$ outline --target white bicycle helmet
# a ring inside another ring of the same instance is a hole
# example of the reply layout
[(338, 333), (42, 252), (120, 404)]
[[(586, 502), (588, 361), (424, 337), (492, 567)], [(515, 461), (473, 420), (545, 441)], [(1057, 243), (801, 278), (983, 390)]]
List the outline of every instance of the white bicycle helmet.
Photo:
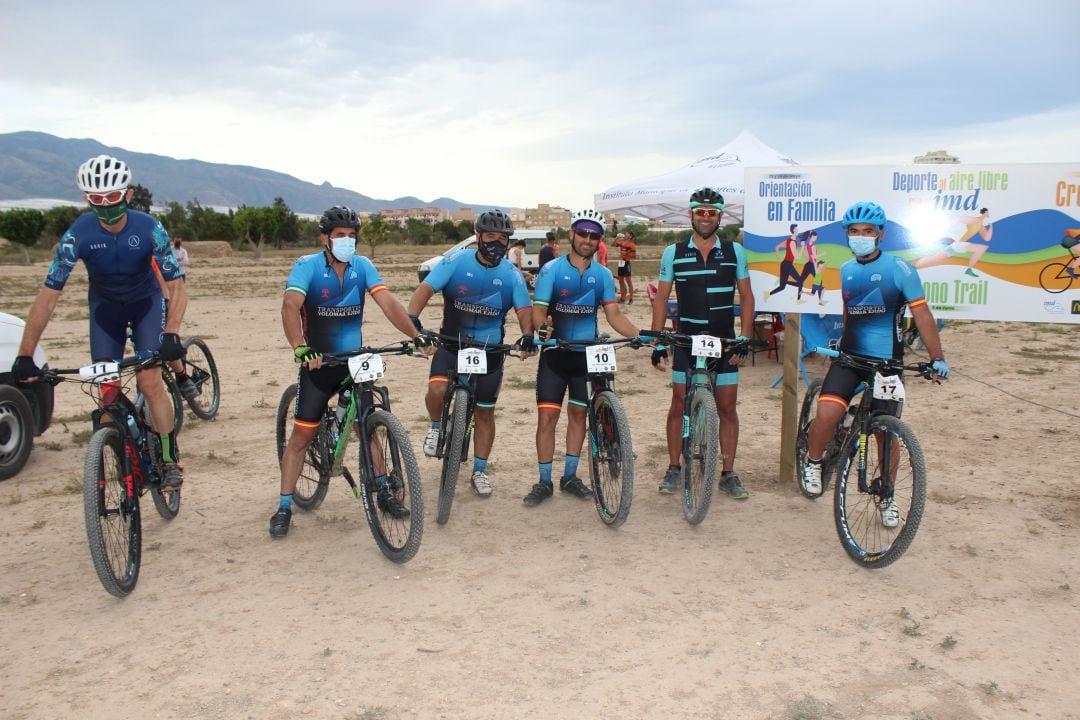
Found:
[(571, 218), (570, 227), (573, 228), (580, 221), (586, 220), (598, 224), (602, 234), (606, 229), (606, 225), (602, 214), (590, 208), (578, 211), (572, 214)]
[(77, 174), (77, 184), (80, 190), (86, 193), (107, 193), (128, 188), (131, 180), (131, 173), (129, 168), (122, 160), (106, 155), (99, 155), (84, 162), (79, 168)]

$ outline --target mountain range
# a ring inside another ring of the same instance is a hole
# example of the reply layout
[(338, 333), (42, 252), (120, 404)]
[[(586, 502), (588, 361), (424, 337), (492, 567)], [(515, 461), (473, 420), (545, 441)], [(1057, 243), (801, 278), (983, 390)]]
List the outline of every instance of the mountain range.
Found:
[(324, 182), (320, 185), (303, 181), (287, 174), (254, 167), (186, 160), (110, 147), (92, 139), (67, 139), (40, 132), (25, 131), (0, 134), (0, 201), (39, 198), (80, 201), (82, 197), (74, 182), (77, 167), (88, 158), (101, 154), (113, 155), (127, 162), (132, 169), (134, 181), (150, 190), (156, 206), (173, 201), (183, 204), (195, 200), (207, 207), (269, 206), (280, 196), (294, 212), (316, 214), (333, 205), (346, 204), (355, 210), (373, 212), (381, 210), (434, 206), (449, 210), (467, 207), (479, 208), (500, 207), (495, 205), (462, 203), (451, 198), (441, 197), (429, 202), (410, 196), (389, 200), (377, 199)]

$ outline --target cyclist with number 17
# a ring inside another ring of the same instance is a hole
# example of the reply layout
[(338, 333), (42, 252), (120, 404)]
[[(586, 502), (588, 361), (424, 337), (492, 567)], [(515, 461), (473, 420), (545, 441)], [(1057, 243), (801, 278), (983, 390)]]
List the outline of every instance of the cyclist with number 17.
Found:
[[(613, 276), (608, 268), (593, 259), (605, 229), (603, 215), (591, 209), (575, 212), (571, 219), (568, 253), (546, 264), (539, 274), (534, 289), (533, 323), (542, 342), (550, 339), (591, 341), (597, 337), (597, 311), (601, 306), (610, 325), (625, 337), (636, 337), (639, 331), (618, 309)], [(577, 476), (578, 463), (586, 432), (586, 418), (588, 403), (588, 375), (585, 346), (567, 348), (547, 347), (541, 353), (537, 371), (536, 394), (538, 413), (536, 440), (540, 479), (523, 499), (526, 506), (536, 506), (553, 495), (552, 467), (555, 445), (555, 433), (565, 393), (569, 390), (565, 464), (560, 483), (561, 491), (582, 499), (589, 499), (593, 493)]]
[[(734, 338), (734, 296), (737, 287), (740, 298), (740, 318), (742, 331), (752, 327), (755, 307), (745, 252), (740, 244), (719, 239), (717, 234), (725, 205), (723, 196), (713, 188), (703, 187), (692, 193), (688, 206), (693, 232), (689, 241), (668, 246), (662, 255), (657, 295), (653, 303), (651, 331), (642, 333), (643, 339), (663, 329), (667, 316), (667, 302), (674, 285), (678, 309), (677, 331), (689, 335), (705, 334), (719, 338)], [(745, 359), (746, 351), (736, 354), (725, 350), (720, 358), (710, 358), (709, 369), (715, 372), (715, 400), (720, 421), (719, 443), (722, 454), (722, 472), (717, 486), (732, 498), (742, 500), (749, 496), (734, 468), (739, 432), (739, 421), (736, 408), (739, 364)], [(686, 373), (692, 362), (690, 348), (673, 347), (672, 378), (672, 398), (667, 419), (667, 441), (670, 464), (658, 489), (663, 494), (675, 493), (681, 472), (683, 417), (686, 394)], [(656, 368), (669, 356), (666, 348), (656, 347), (651, 361)], [(735, 339), (746, 340), (741, 334)]]
[[(273, 538), (287, 535), (291, 522), (293, 496), (309, 445), (320, 425), (330, 398), (336, 394), (350, 372), (346, 364), (322, 367), (323, 352), (345, 352), (362, 347), (362, 328), (365, 294), (369, 294), (389, 321), (422, 349), (430, 343), (416, 332), (403, 306), (387, 289), (373, 263), (368, 258), (354, 254), (360, 221), (356, 213), (346, 206), (334, 206), (323, 213), (318, 226), (324, 246), (322, 252), (298, 258), (288, 278), (281, 309), (284, 333), (292, 349), (295, 362), (300, 364), (293, 429), (281, 457), (280, 497), (278, 509), (270, 519), (269, 532)], [(380, 490), (376, 500), (381, 510), (401, 519), (410, 511), (390, 492), (385, 475), (374, 479)]]
[[(943, 379), (949, 376), (949, 367), (944, 358), (936, 322), (929, 307), (917, 269), (904, 260), (880, 249), (880, 244), (885, 234), (886, 216), (883, 208), (871, 202), (859, 202), (849, 208), (842, 218), (848, 245), (854, 256), (841, 267), (842, 295), (844, 306), (843, 330), (839, 348), (842, 354), (863, 358), (903, 360), (902, 324), (906, 306), (910, 311), (931, 358), (933, 373)], [(807, 429), (807, 453), (805, 466), (800, 473), (803, 491), (810, 496), (822, 495), (822, 461), (826, 447), (860, 383), (873, 381), (872, 377), (844, 362), (843, 358), (832, 363), (822, 384), (815, 417)], [(886, 528), (895, 528), (901, 523), (901, 512), (892, 496), (881, 498), (879, 510), (881, 524)], [(875, 399), (871, 409), (899, 417), (898, 403)], [(894, 375), (901, 373), (896, 370), (888, 373)]]
[[(62, 236), (42, 288), (32, 304), (12, 372), (16, 380), (29, 381), (41, 375), (31, 356), (54, 311), (66, 283), (78, 260), (83, 260), (89, 278), (90, 350), (92, 362), (121, 361), (130, 329), (137, 359), (145, 360), (155, 355), (166, 361), (182, 359), (185, 352), (178, 333), (188, 300), (182, 274), (173, 254), (169, 237), (161, 223), (148, 214), (127, 209), (133, 194), (131, 169), (122, 160), (102, 154), (84, 162), (77, 171), (77, 184), (92, 212), (81, 215)], [(184, 481), (174, 430), (173, 404), (162, 380), (161, 369), (155, 366), (137, 371), (136, 382), (147, 402), (153, 425), (161, 440), (163, 489), (174, 490)], [(120, 388), (106, 388), (102, 404), (111, 404)], [(154, 268), (155, 262), (162, 278), (160, 284)], [(163, 290), (171, 297), (166, 305)]]
[[(420, 284), (409, 301), (408, 310), (417, 330), (423, 329), (419, 316), (436, 292), (443, 292), (443, 317), (440, 333), (444, 336), (455, 336), (474, 344), (502, 345), (504, 334), (504, 317), (512, 307), (516, 312), (522, 335), (519, 344), (522, 359), (535, 354), (531, 300), (523, 276), (505, 257), (513, 227), (510, 217), (499, 209), (493, 209), (480, 214), (475, 223), (477, 249), (462, 249), (448, 254)], [(474, 461), (470, 481), (479, 497), (489, 497), (494, 490), (487, 472), (487, 461), (495, 439), (494, 410), (501, 385), (505, 355), (501, 352), (486, 352), (486, 373), (477, 374), (475, 392)], [(423, 450), (428, 457), (437, 457), (443, 405), (451, 367), (457, 367), (459, 346), (443, 340), (435, 353), (431, 365), (425, 404), (432, 423), (424, 441)]]

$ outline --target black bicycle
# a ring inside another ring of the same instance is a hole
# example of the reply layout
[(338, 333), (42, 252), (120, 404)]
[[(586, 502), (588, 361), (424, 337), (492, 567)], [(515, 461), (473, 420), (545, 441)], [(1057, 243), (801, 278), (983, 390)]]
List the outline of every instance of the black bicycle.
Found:
[(882, 568), (896, 561), (914, 541), (924, 510), (926, 497), (926, 470), (923, 452), (914, 431), (898, 417), (870, 408), (875, 398), (903, 402), (902, 380), (898, 376), (885, 374), (909, 369), (929, 380), (933, 375), (930, 363), (905, 364), (887, 359), (877, 360), (854, 356), (820, 347), (816, 352), (831, 357), (851, 368), (875, 376), (874, 387), (864, 381), (856, 387), (853, 399), (828, 444), (822, 462), (822, 493), (818, 495), (806, 492), (804, 483), (808, 444), (808, 429), (816, 414), (822, 379), (812, 382), (803, 400), (796, 443), (796, 465), (800, 488), (809, 498), (821, 497), (828, 488), (830, 477), (835, 473), (834, 518), (841, 545), (856, 563), (869, 568)]
[(682, 466), (679, 484), (682, 493), (684, 517), (689, 524), (696, 525), (703, 521), (708, 512), (716, 484), (720, 456), (719, 433), (719, 417), (715, 402), (716, 372), (709, 367), (709, 358), (719, 358), (723, 352), (729, 351), (742, 355), (754, 349), (767, 347), (766, 341), (733, 338), (723, 339), (707, 335), (692, 335), (662, 331), (657, 334), (657, 343), (689, 349), (694, 364), (685, 373), (685, 397), (682, 426)]
[[(197, 336), (188, 336), (183, 342), (185, 356), (179, 360), (163, 362), (161, 366), (162, 379), (171, 397), (174, 414), (174, 431), (179, 434), (184, 422), (184, 406), (185, 402), (196, 416), (205, 420), (212, 420), (216, 415), (220, 405), (221, 385), (215, 361), (205, 340)], [(196, 393), (189, 398), (184, 398), (176, 381), (177, 370), (181, 367), (196, 389)], [(145, 404), (145, 399), (137, 388), (135, 398), (135, 405), (141, 411)]]
[(634, 472), (634, 452), (627, 414), (614, 389), (614, 375), (618, 365), (615, 360), (616, 346), (627, 343), (640, 348), (639, 338), (610, 339), (602, 336), (596, 339), (571, 341), (559, 339), (537, 343), (566, 350), (584, 350), (586, 354), (589, 392), (587, 410), (590, 457), (590, 475), (596, 508), (601, 521), (612, 529), (624, 523), (629, 515), (633, 494)]
[[(99, 406), (92, 412), (93, 430), (85, 456), (83, 484), (84, 515), (91, 557), (99, 580), (110, 594), (121, 597), (130, 593), (136, 585), (140, 569), (142, 539), (140, 497), (149, 490), (158, 513), (169, 521), (179, 513), (182, 490), (163, 488), (161, 484), (163, 465), (159, 435), (151, 428), (146, 410), (139, 411), (125, 393), (138, 371), (158, 366), (161, 362), (156, 356), (145, 360), (132, 357), (118, 362), (103, 362), (76, 369), (47, 369), (43, 376), (46, 381), (56, 383), (64, 380), (82, 383), (83, 389)], [(65, 376), (78, 375), (78, 379)]]
[(437, 524), (444, 524), (449, 520), (461, 464), (468, 460), (475, 408), (475, 375), (486, 373), (486, 354), (491, 352), (508, 354), (517, 349), (515, 345), (478, 343), (471, 339), (425, 330), (424, 334), (457, 350), (458, 362), (449, 368), (447, 386), (442, 404), (441, 421), (435, 455), (442, 460), (436, 518)]
[[(295, 505), (304, 510), (314, 510), (325, 498), (331, 477), (341, 474), (363, 504), (365, 516), (379, 549), (393, 562), (404, 563), (414, 557), (419, 548), (423, 532), (423, 507), (420, 471), (405, 428), (391, 412), (388, 389), (375, 384), (385, 371), (381, 355), (412, 355), (412, 347), (404, 341), (379, 348), (363, 348), (353, 351), (322, 354), (323, 366), (348, 365), (350, 373), (340, 387), (336, 407), (328, 407), (308, 449), (293, 497)], [(286, 388), (279, 403), (276, 419), (277, 454), (280, 464), (293, 426), (297, 388), (294, 384)], [(350, 438), (355, 430), (360, 439), (357, 463), (359, 484), (344, 462)]]

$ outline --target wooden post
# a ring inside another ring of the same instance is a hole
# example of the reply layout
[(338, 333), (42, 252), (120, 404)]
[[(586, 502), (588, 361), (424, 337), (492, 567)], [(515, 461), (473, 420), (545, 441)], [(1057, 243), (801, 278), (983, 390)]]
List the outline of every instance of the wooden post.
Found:
[(795, 468), (795, 452), (799, 407), (798, 386), (800, 378), (799, 360), (802, 351), (801, 332), (801, 317), (799, 313), (787, 312), (785, 318), (783, 354), (782, 409), (780, 475), (781, 485), (793, 488), (796, 477)]

